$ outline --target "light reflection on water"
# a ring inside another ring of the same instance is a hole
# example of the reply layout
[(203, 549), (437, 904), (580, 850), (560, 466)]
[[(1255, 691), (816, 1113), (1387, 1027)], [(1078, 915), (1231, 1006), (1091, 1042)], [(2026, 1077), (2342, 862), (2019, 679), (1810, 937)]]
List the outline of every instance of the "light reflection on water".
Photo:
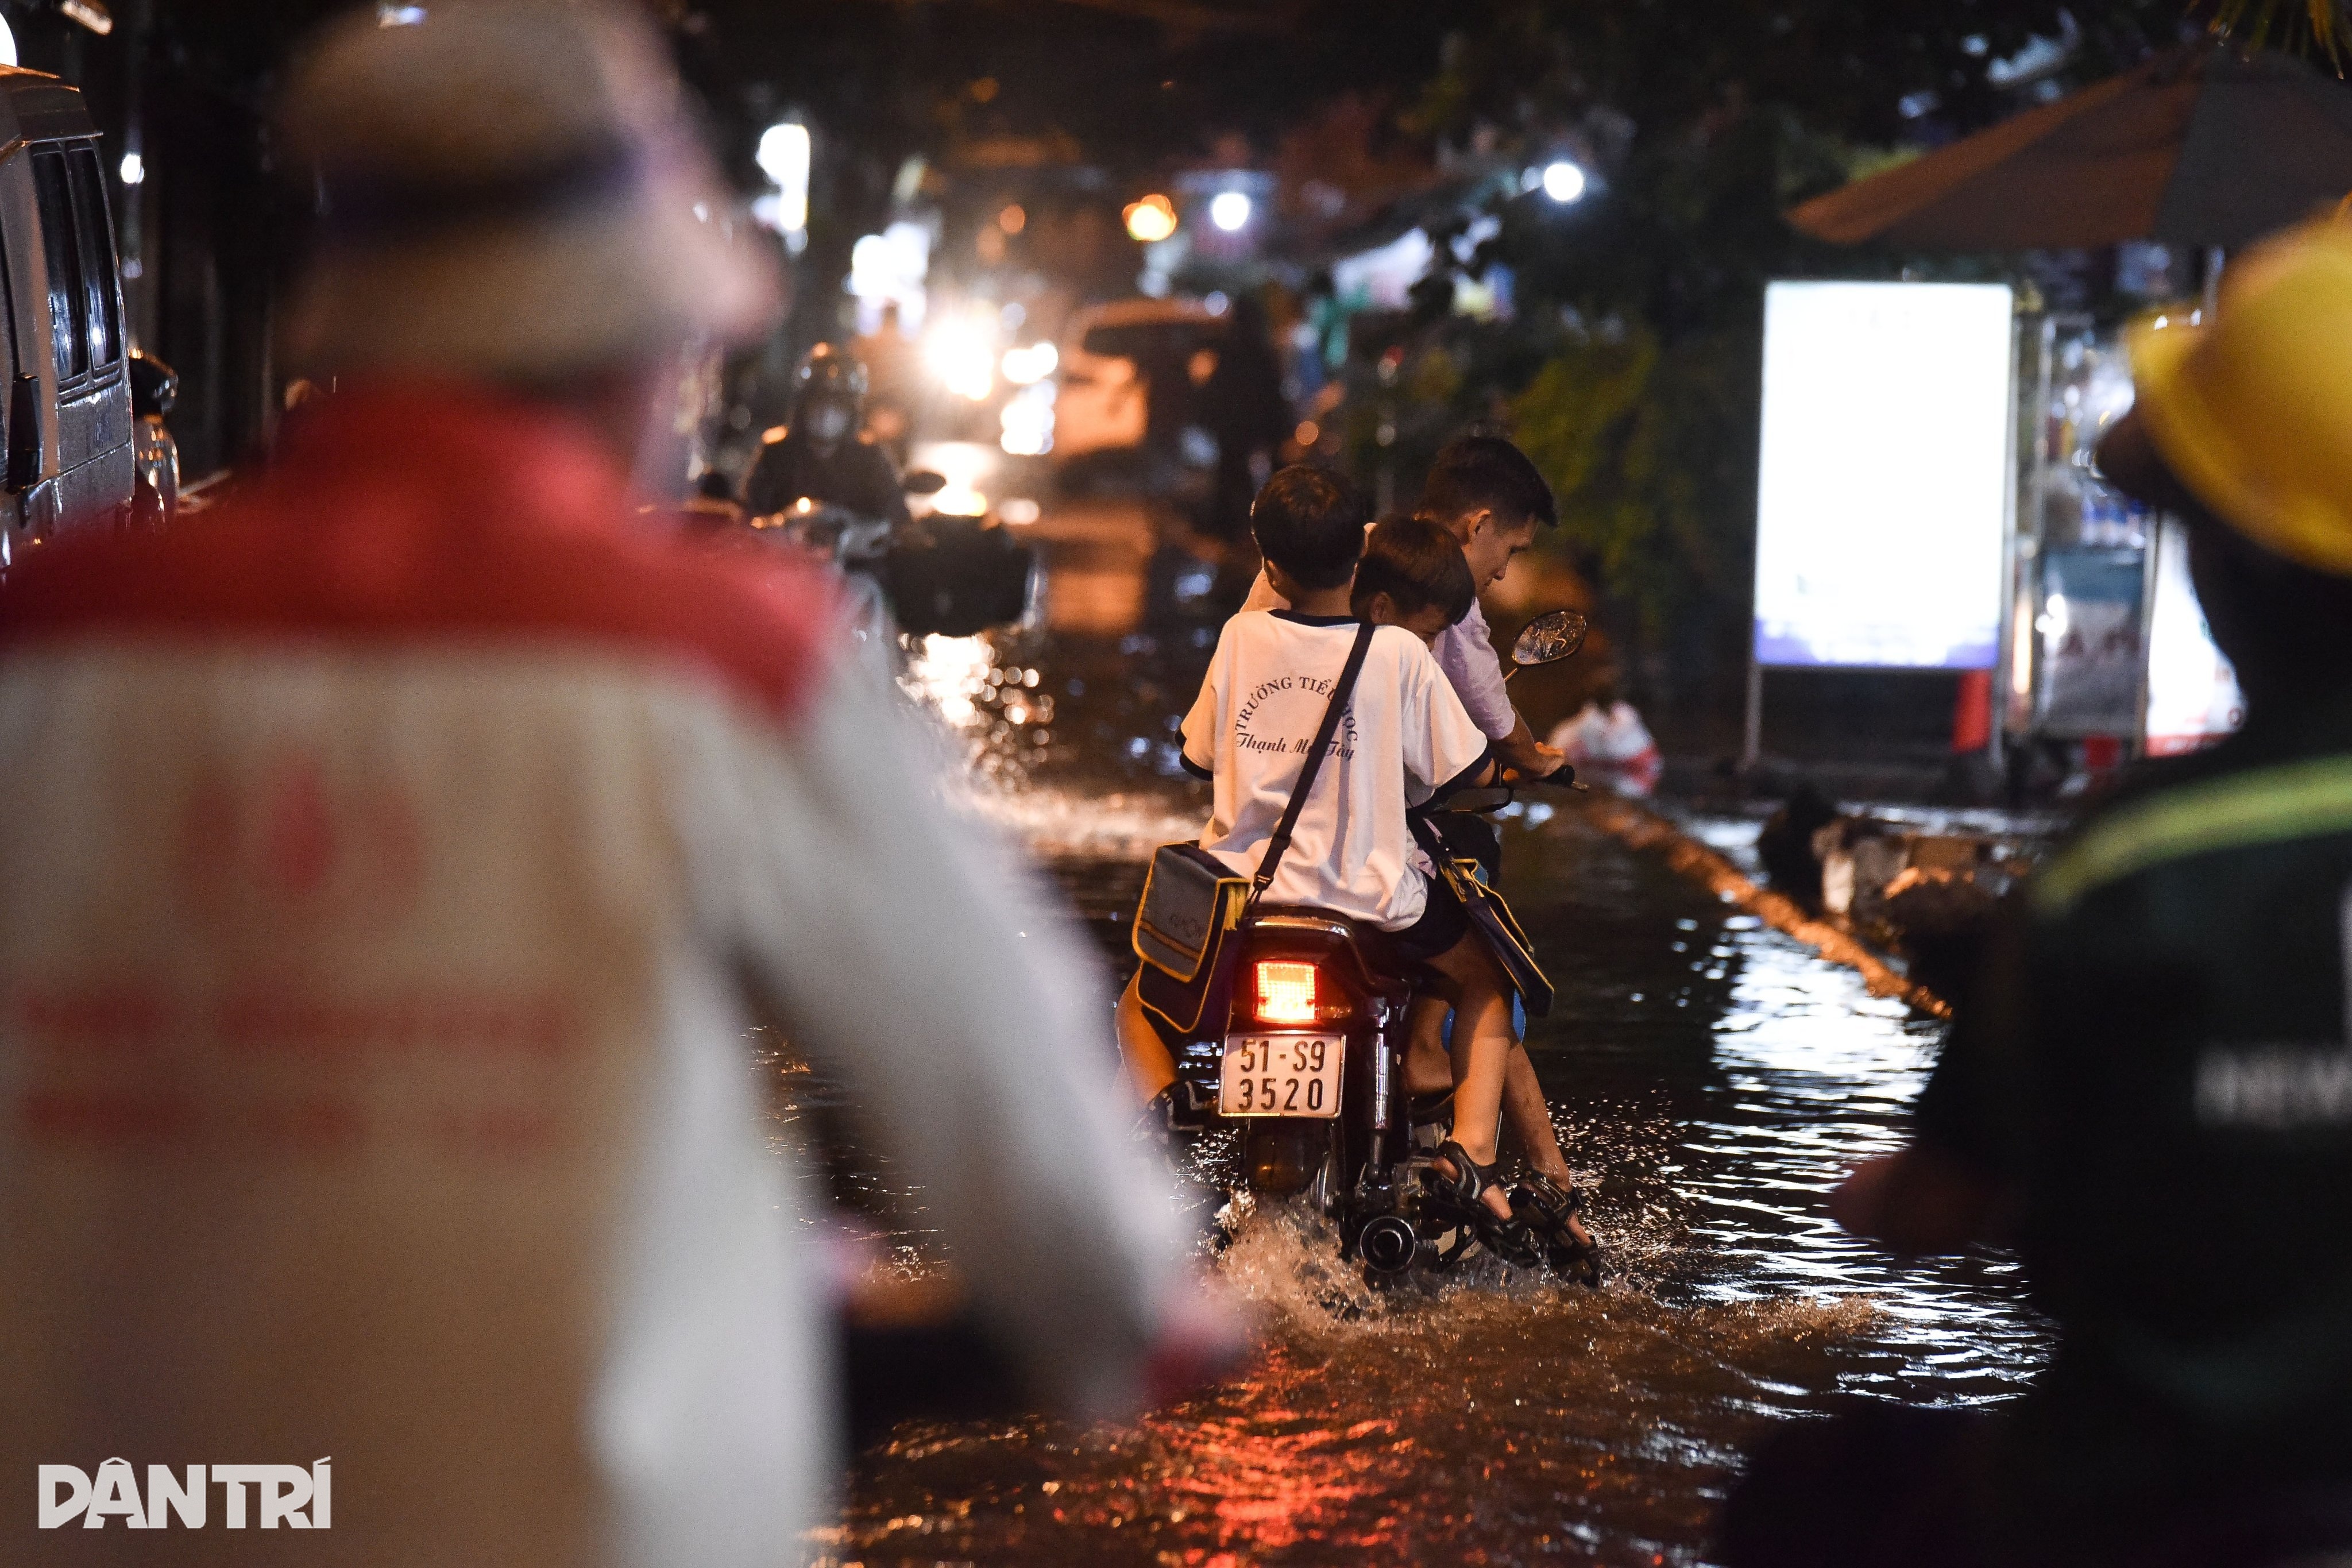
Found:
[[(1543, 826), (1508, 828), (1506, 886), (1559, 984), (1560, 1004), (1528, 1040), (1616, 1273), (1599, 1293), (1474, 1267), (1456, 1279), (1375, 1292), (1339, 1262), (1327, 1235), (1292, 1212), (1253, 1213), (1216, 1268), (1268, 1317), (1267, 1353), (1247, 1376), (1125, 1429), (1079, 1432), (1044, 1420), (981, 1426), (908, 1426), (858, 1462), (849, 1512), (819, 1549), (834, 1563), (1696, 1563), (1738, 1454), (1766, 1422), (1856, 1390), (1945, 1402), (2010, 1393), (2043, 1352), (2040, 1329), (2019, 1306), (2012, 1267), (1988, 1255), (1910, 1270), (1842, 1235), (1823, 1214), (1822, 1194), (1854, 1158), (1893, 1145), (1938, 1035), (1841, 970), (1562, 811)], [(1150, 845), (1196, 827), (1205, 803), (1139, 764), (1105, 777), (1103, 746), (1064, 748), (1064, 738), (1153, 730), (1132, 664), (1051, 648), (1018, 661), (1061, 706), (1048, 737), (1002, 719), (1006, 681), (966, 652), (940, 663), (970, 704), (950, 710), (972, 748), (977, 805), (1038, 848), (1107, 956), (1118, 958)], [(1144, 672), (1163, 683), (1160, 712), (1191, 694), (1182, 676)]]

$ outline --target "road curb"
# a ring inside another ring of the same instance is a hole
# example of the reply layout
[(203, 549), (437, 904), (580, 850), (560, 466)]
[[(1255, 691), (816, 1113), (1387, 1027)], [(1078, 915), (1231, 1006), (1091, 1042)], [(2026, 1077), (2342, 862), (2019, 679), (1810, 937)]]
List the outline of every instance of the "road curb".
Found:
[(1844, 929), (1809, 914), (1788, 897), (1758, 886), (1721, 854), (1700, 842), (1666, 816), (1622, 797), (1597, 795), (1582, 803), (1587, 816), (1597, 826), (1633, 849), (1659, 852), (1671, 868), (1813, 949), (1824, 959), (1857, 970), (1872, 994), (1896, 998), (1923, 1014), (1948, 1020), (1952, 1015), (1949, 1003), (1924, 985), (1908, 979)]

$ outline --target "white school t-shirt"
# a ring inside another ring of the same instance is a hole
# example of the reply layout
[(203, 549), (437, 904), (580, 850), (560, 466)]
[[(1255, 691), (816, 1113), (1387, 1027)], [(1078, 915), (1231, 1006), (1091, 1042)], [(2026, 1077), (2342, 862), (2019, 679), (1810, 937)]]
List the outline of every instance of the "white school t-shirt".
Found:
[[(1500, 742), (1515, 731), (1520, 719), (1510, 699), (1500, 660), (1480, 604), (1475, 597), (1464, 618), (1438, 634), (1431, 650), (1475, 722), (1488, 737)], [(1286, 609), (1289, 604), (1273, 589), (1262, 569), (1242, 607), (1244, 611)]]
[[(1414, 866), (1405, 809), (1480, 764), (1489, 745), (1424, 644), (1401, 626), (1377, 628), (1349, 702), (1266, 898), (1268, 902), (1317, 906), (1391, 931), (1410, 926), (1425, 909), (1425, 878)], [(1240, 873), (1253, 876), (1287, 803), (1359, 628), (1353, 618), (1310, 616), (1283, 610), (1244, 612), (1227, 621), (1197, 700), (1182, 724), (1184, 759), (1192, 771), (1214, 776), (1213, 811), (1201, 845)]]

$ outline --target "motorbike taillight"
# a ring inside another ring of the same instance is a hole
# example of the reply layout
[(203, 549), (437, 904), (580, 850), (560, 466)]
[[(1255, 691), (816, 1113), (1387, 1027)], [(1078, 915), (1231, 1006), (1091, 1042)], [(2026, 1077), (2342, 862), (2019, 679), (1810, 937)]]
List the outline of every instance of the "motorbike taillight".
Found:
[(1311, 1024), (1318, 1021), (1317, 967), (1311, 963), (1293, 961), (1259, 961), (1254, 965), (1256, 997), (1255, 1017), (1264, 1024)]

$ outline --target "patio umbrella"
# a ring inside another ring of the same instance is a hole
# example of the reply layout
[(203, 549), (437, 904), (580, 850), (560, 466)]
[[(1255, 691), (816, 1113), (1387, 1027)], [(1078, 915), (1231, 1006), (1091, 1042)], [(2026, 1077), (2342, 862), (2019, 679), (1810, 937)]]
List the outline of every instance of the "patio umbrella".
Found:
[(2198, 246), (2236, 246), (2293, 223), (2352, 193), (2352, 88), (2285, 57), (2260, 53), (2249, 59), (2209, 47), (2158, 56), (2132, 70), (2023, 113), (1882, 174), (1844, 186), (1791, 210), (1789, 220), (1802, 232), (1840, 244), (1883, 240), (1916, 248), (1983, 250), (2088, 247), (2136, 239)]

